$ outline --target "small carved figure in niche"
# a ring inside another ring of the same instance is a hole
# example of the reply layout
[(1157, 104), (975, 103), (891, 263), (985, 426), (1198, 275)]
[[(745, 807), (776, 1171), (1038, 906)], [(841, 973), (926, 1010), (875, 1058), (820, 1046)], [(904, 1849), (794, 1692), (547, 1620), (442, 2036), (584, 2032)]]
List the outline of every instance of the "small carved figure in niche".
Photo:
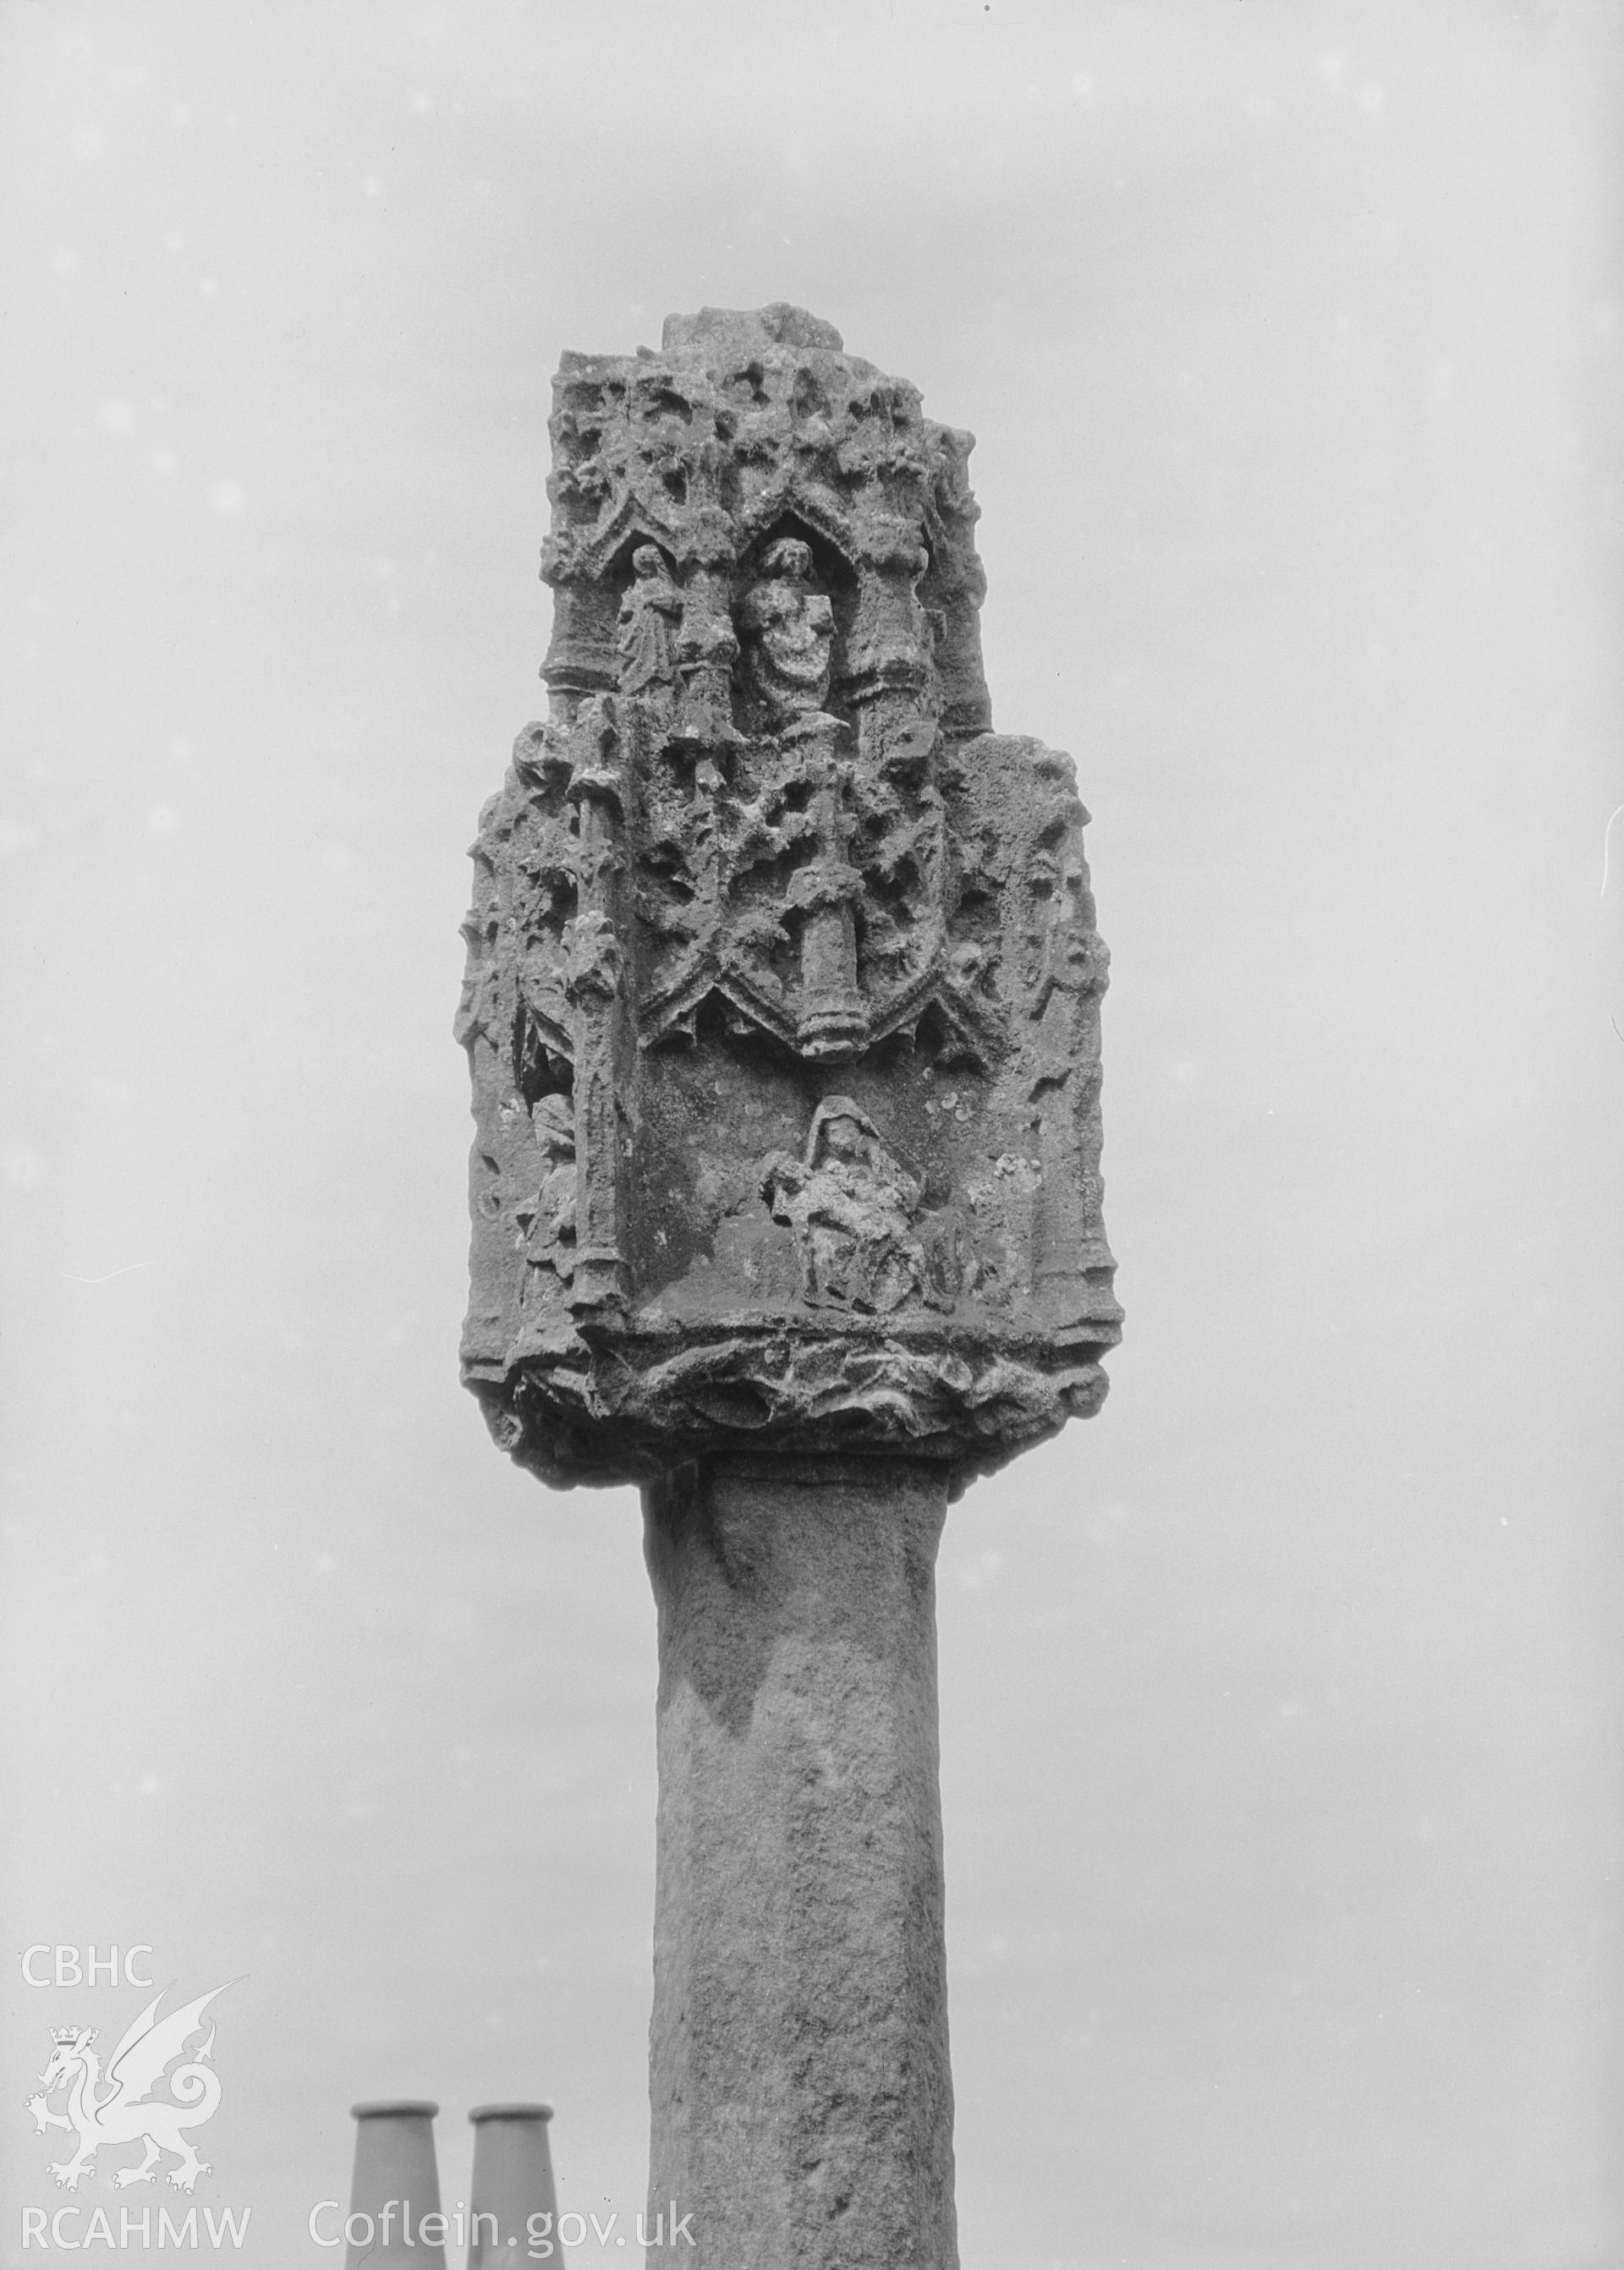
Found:
[(625, 955), (611, 917), (595, 909), (578, 917), (574, 925), (566, 974), (566, 992), (575, 1003), (612, 1001), (619, 990)]
[(848, 1097), (826, 1097), (813, 1116), (802, 1158), (775, 1151), (762, 1162), (760, 1186), (775, 1218), (792, 1228), (799, 1257), (802, 1296), (809, 1304), (887, 1314), (927, 1291), (926, 1263), (923, 1247), (909, 1228), (923, 1198), (923, 1183), (905, 1168), (886, 1145), (872, 1120)]
[(948, 981), (960, 991), (969, 996), (990, 1000), (993, 997), (993, 980), (997, 966), (997, 956), (989, 946), (980, 941), (968, 940), (954, 946), (948, 955)]
[(537, 1193), (515, 1210), (524, 1264), (520, 1305), (527, 1309), (544, 1304), (573, 1283), (576, 1238), (576, 1177), (574, 1109), (570, 1098), (555, 1093), (544, 1095), (532, 1109), (532, 1123), (545, 1168)]
[(1075, 994), (1090, 989), (1097, 976), (1093, 933), (1081, 909), (1086, 872), (1079, 858), (1063, 854), (1036, 863), (1052, 891), (1039, 937), (1039, 954), (1031, 1013), (1041, 1018), (1055, 993)]
[(634, 551), (632, 562), (634, 576), (619, 609), (616, 645), (620, 660), (619, 680), (620, 693), (627, 695), (673, 686), (676, 680), (675, 644), (684, 602), (671, 580), (664, 555), (653, 545), (642, 545)]
[(834, 629), (831, 602), (811, 586), (812, 554), (807, 545), (797, 538), (782, 538), (769, 546), (763, 561), (764, 577), (747, 592), (739, 609), (738, 623), (745, 639), (749, 680), (776, 728), (820, 711), (829, 683)]

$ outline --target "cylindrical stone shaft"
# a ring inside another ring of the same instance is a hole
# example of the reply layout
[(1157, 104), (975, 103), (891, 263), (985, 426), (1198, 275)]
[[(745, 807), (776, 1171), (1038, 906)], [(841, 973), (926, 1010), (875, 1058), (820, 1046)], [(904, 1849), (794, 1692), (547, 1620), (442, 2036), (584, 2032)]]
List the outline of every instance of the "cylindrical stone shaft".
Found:
[(646, 1494), (646, 1549), (659, 1613), (658, 1804), (649, 2236), (667, 2226), (649, 2262), (669, 2261), (675, 2214), (682, 2257), (701, 2270), (948, 2270), (957, 2264), (945, 1988), (933, 1569), (946, 1505), (945, 1470), (896, 1459), (833, 1464), (716, 1463)]

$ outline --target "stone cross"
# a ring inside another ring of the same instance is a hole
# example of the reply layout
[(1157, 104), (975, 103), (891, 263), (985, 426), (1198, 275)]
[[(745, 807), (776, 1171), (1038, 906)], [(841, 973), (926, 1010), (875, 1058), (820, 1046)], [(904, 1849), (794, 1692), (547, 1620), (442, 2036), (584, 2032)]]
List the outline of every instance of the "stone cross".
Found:
[(659, 1621), (658, 1806), (649, 2229), (675, 2209), (698, 2270), (946, 2270), (955, 2260), (935, 1671), (933, 1562), (949, 1498), (1102, 1400), (1101, 1358), (1121, 1332), (1101, 1216), (1099, 1003), (1105, 984), (1071, 760), (1030, 738), (994, 733), (980, 655), (970, 435), (924, 419), (916, 389), (845, 352), (833, 326), (782, 304), (668, 319), (658, 354), (565, 356), (553, 386), (548, 722), (526, 728), (480, 824), (460, 1033), (473, 1069), (472, 1289), (463, 1366), (501, 1448), (551, 1485), (639, 1483)]

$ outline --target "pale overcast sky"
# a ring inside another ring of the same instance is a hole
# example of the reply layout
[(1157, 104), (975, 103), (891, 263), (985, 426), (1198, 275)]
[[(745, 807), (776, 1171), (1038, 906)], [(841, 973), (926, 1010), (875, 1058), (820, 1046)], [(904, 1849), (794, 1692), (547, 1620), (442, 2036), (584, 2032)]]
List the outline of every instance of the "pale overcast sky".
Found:
[(1612, 2270), (1624, 2255), (1620, 2167), (1620, 1117), (1624, 1101), (1624, 827), (1620, 761), (1620, 9), (1546, 0), (753, 3), (13, 2), (0, 15), (0, 389), (5, 411), (4, 1316), (7, 1771), (0, 2257), (20, 2264), (19, 2207), (60, 2202), (22, 2103), (59, 2022), (123, 2029), (145, 1995), (25, 1986), (24, 1946), (151, 1942), (157, 1980), (220, 1998), (205, 2202), (252, 2207), (253, 2270), (333, 2261), (304, 2237), (309, 2207), (347, 2188), (352, 2098), (437, 2096), (443, 2191), (463, 2195), (471, 2103), (549, 2097), (562, 2206), (629, 2217), (642, 2203), (653, 1832), (654, 1621), (630, 1493), (550, 1495), (501, 1459), (455, 1372), (465, 1267), (466, 1074), (450, 1037), (474, 820), (542, 694), (547, 387), (560, 352), (655, 344), (667, 311), (793, 300), (974, 431), (995, 716), (1075, 753), (1114, 983), (1106, 1005), (1107, 1211), (1129, 1321), (1102, 1415), (972, 1491), (951, 1516), (941, 1564), (942, 1740), (960, 2227), (966, 2270)]

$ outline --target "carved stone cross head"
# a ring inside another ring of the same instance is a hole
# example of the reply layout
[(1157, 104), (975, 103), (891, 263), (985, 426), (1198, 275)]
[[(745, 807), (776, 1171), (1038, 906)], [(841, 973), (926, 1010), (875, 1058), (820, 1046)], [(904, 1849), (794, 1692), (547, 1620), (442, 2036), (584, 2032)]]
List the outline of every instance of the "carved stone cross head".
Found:
[(527, 728), (479, 831), (462, 1031), (475, 1078), (473, 1290), (463, 1365), (503, 1446), (552, 1482), (645, 1480), (719, 1447), (775, 1455), (901, 1455), (945, 1466), (955, 1487), (1098, 1405), (1120, 1320), (1100, 1211), (1099, 1000), (1105, 983), (1071, 760), (1027, 738), (992, 732), (976, 624), (983, 588), (966, 470), (973, 437), (924, 418), (916, 389), (846, 352), (831, 325), (786, 306), (670, 319), (659, 354), (566, 356), (555, 382), (552, 527), (543, 560), (555, 598), (548, 722)]

